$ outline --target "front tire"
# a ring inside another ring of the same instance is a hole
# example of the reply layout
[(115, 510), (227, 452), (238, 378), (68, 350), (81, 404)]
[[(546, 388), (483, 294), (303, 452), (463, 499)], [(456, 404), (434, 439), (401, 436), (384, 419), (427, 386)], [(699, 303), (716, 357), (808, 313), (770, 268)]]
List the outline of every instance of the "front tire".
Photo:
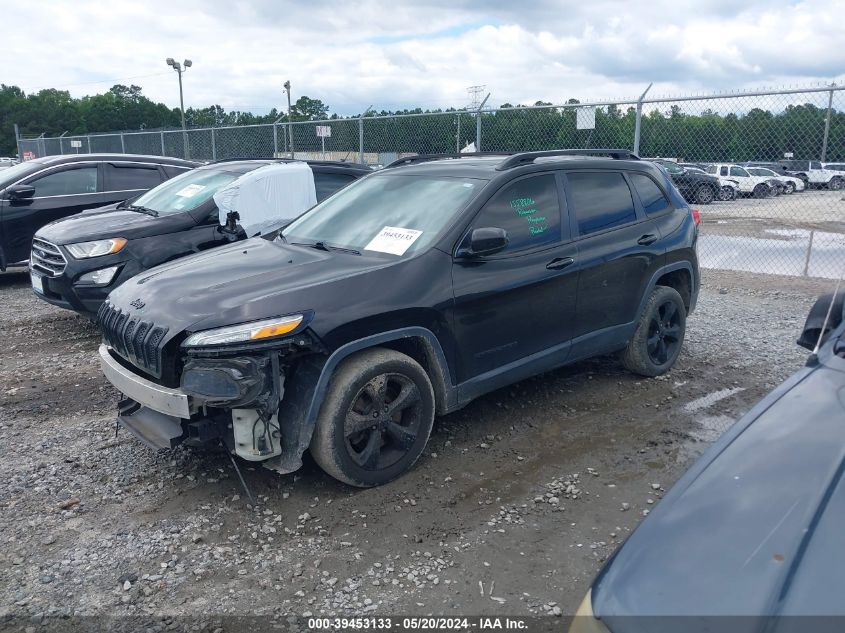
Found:
[(432, 430), (435, 414), (435, 403), (432, 385), (424, 369), (413, 359), (394, 350), (375, 348), (360, 353), (342, 362), (335, 371), (319, 413), (310, 447), (311, 454), (326, 473), (345, 483), (359, 487), (370, 487), (384, 484), (398, 477), (410, 469), (422, 453)]
[(656, 286), (649, 297), (634, 334), (622, 355), (622, 362), (629, 371), (643, 376), (652, 377), (660, 375), (670, 370), (678, 358), (683, 343), (685, 332), (686, 308), (680, 295), (675, 289), (665, 286)]
[(838, 178), (833, 178), (828, 185), (828, 189), (835, 191), (842, 189), (843, 185), (842, 179)]
[(722, 186), (720, 192), (719, 200), (724, 201), (731, 201), (735, 199), (736, 195), (735, 191), (732, 187), (726, 186)]
[(794, 193), (796, 189), (795, 184), (792, 182), (787, 182), (784, 188), (784, 193), (788, 195)]
[(752, 194), (754, 198), (761, 199), (769, 197), (773, 195), (772, 188), (767, 185), (763, 183), (760, 183), (754, 187)]

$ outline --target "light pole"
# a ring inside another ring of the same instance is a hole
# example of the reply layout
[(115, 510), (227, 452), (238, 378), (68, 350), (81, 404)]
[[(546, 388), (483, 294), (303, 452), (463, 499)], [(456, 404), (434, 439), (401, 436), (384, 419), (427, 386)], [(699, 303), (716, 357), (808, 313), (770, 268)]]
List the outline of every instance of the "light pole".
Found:
[(282, 85), (287, 95), (287, 115), (288, 121), (289, 145), (291, 157), (292, 159), (294, 157), (293, 132), (291, 114), (291, 82), (288, 80)]
[(182, 128), (183, 130), (183, 154), (185, 159), (189, 158), (188, 142), (186, 128), (185, 113), (183, 96), (182, 77), (182, 73), (192, 66), (192, 61), (188, 59), (184, 60), (183, 65), (171, 58), (167, 58), (165, 62), (177, 72), (179, 84), (180, 106)]

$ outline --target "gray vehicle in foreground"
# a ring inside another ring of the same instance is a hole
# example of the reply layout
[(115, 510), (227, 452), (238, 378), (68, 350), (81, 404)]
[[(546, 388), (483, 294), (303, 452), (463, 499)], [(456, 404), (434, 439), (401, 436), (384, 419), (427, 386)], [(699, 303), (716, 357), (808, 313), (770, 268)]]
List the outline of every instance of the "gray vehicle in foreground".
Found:
[(845, 629), (845, 600), (841, 599), (845, 575), (845, 548), (842, 541), (845, 516), (845, 331), (842, 294), (822, 296), (811, 311), (799, 343), (813, 351), (806, 366), (769, 394), (717, 441), (677, 483), (607, 563), (594, 582), (570, 627), (570, 633), (630, 633), (672, 631), (797, 631), (840, 631)]

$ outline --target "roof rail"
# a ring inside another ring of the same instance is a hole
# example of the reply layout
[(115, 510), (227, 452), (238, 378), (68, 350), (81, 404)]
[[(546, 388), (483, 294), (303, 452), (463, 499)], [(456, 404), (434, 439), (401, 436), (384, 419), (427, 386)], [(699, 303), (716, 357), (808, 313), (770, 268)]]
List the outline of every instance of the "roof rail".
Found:
[(386, 165), (383, 169), (392, 168), (417, 163), (443, 159), (458, 159), (470, 157), (510, 156), (514, 153), (510, 152), (468, 152), (465, 153), (422, 154), (400, 158)]
[(212, 160), (205, 163), (207, 165), (220, 164), (220, 163), (244, 161), (265, 161), (279, 163), (302, 162), (315, 165), (338, 166), (349, 166), (366, 168), (359, 163), (347, 161), (336, 160), (308, 159), (285, 157), (270, 157), (242, 156), (240, 157), (232, 157)]
[(639, 156), (626, 149), (564, 149), (557, 150), (526, 152), (515, 154), (511, 156), (496, 167), (496, 170), (501, 171), (524, 165), (533, 163), (537, 158), (561, 156), (607, 156), (616, 160), (639, 160)]

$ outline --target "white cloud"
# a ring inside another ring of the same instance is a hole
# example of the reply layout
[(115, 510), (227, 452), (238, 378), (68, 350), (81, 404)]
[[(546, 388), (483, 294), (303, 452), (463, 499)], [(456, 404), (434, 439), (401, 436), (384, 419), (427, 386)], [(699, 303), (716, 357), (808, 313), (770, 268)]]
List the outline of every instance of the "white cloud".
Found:
[(632, 3), (601, 0), (586, 3), (535, 1), (432, 0), (424, 2), (312, 0), (308, 3), (262, 0), (233, 2), (229, 0), (148, 0), (142, 3), (107, 3), (84, 0), (57, 2), (5, 1), (2, 8), (5, 25), (20, 25), (4, 31), (4, 82), (30, 90), (42, 87), (67, 88), (75, 96), (104, 91), (117, 81), (142, 85), (145, 95), (173, 106), (179, 105), (176, 79), (163, 58), (191, 58), (195, 63), (185, 76), (186, 105), (203, 106), (218, 103), (227, 108), (261, 111), (283, 104), (282, 82), (291, 79), (295, 97), (303, 93), (321, 99), (342, 115), (359, 112), (371, 104), (377, 108), (464, 106), (468, 85), (487, 84), (493, 104), (637, 96), (650, 81), (656, 82), (651, 94), (677, 94), (762, 85), (803, 84), (845, 79), (841, 24), (845, 3), (841, 0), (793, 2), (676, 0), (669, 2)]

